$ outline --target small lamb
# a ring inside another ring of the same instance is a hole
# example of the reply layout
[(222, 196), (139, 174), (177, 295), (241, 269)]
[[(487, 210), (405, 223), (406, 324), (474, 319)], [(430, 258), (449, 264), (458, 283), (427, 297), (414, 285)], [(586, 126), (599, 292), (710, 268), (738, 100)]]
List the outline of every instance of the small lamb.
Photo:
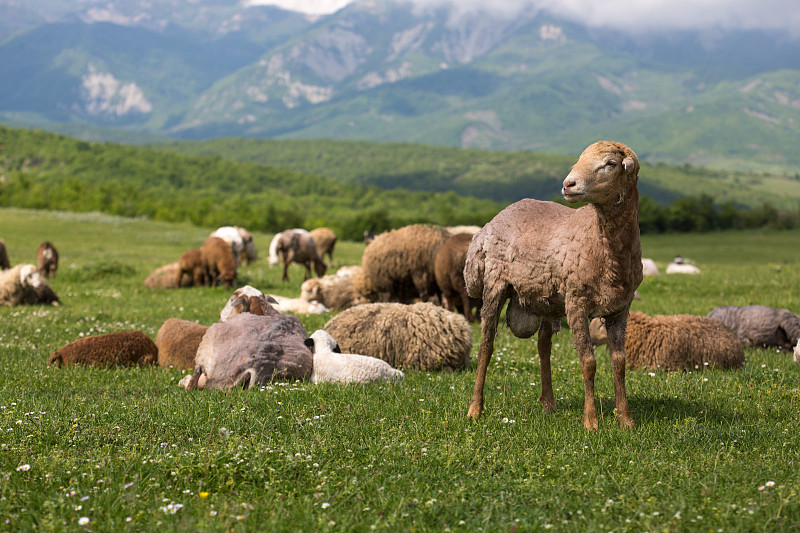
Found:
[(304, 343), (313, 351), (313, 366), (310, 381), (315, 384), (324, 382), (339, 383), (353, 383), (360, 384), (386, 381), (398, 383), (404, 380), (403, 372), (393, 368), (383, 360), (368, 356), (356, 354), (343, 354), (335, 340), (325, 330), (316, 330)]

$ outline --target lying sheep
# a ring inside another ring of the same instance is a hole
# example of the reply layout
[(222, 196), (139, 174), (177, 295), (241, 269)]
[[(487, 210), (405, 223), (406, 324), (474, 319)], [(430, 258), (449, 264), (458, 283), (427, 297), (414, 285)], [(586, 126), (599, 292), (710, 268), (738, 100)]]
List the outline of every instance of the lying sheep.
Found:
[(646, 258), (642, 258), (642, 272), (643, 276), (653, 276), (659, 274), (659, 270), (656, 264), (652, 259)]
[(183, 369), (193, 369), (197, 349), (208, 327), (192, 322), (176, 318), (170, 318), (160, 327), (157, 333), (155, 343), (157, 347), (157, 359), (159, 366), (167, 368), (172, 367)]
[(467, 321), (463, 316), (446, 310), (436, 305), (426, 302), (407, 305), (396, 303), (377, 303), (361, 305), (347, 309), (329, 320), (323, 329), (335, 338), (344, 351), (379, 358), (396, 368), (430, 371), (463, 369), (470, 361), (470, 352), (472, 345), (472, 331)]
[(301, 286), (301, 291), (300, 300), (311, 302), (315, 301), (320, 303), (330, 310), (343, 310), (362, 303), (367, 303), (366, 299), (361, 296), (355, 288), (355, 277), (352, 275), (337, 275), (309, 279), (303, 282)]
[(426, 301), (439, 297), (440, 293), (434, 274), (434, 265), (436, 254), (449, 235), (442, 227), (416, 224), (407, 226), (378, 235), (365, 249), (362, 258), (362, 273), (356, 280), (356, 290), (370, 301), (392, 301), (404, 303), (411, 303), (417, 300)]
[(143, 284), (148, 288), (174, 288), (191, 287), (194, 283), (192, 276), (185, 272), (182, 275), (179, 281), (175, 280), (179, 271), (179, 262), (164, 265), (156, 269), (148, 275)]
[(481, 227), (473, 225), (459, 225), (457, 226), (446, 226), (445, 229), (452, 235), (467, 234), (471, 236), (480, 231)]
[(236, 266), (234, 262), (230, 247), (223, 239), (216, 237), (208, 237), (201, 248), (203, 270), (205, 283), (206, 285), (215, 286), (221, 282), (228, 288), (232, 287), (236, 277)]
[(621, 426), (633, 429), (625, 388), (625, 356), (624, 343), (627, 314), (636, 289), (642, 280), (641, 248), (638, 221), (638, 159), (631, 149), (620, 143), (601, 141), (587, 147), (563, 182), (562, 194), (569, 203), (586, 202), (585, 206), (574, 209), (557, 203), (523, 199), (504, 209), (475, 235), (470, 244), (464, 273), (468, 294), (483, 301), (481, 309), (481, 342), (476, 380), (468, 411), (469, 418), (478, 418), (483, 410), (485, 377), (492, 355), (501, 310), (507, 300), (506, 321), (514, 336), (527, 339), (537, 332), (542, 389), (540, 401), (547, 412), (556, 410), (550, 366), (552, 335), (561, 318), (566, 316), (580, 360), (584, 383), (584, 427), (591, 430), (598, 426), (594, 394), (596, 363), (588, 332), (589, 318), (603, 316), (607, 319), (615, 395), (616, 418)]
[(55, 278), (57, 273), (59, 256), (57, 251), (50, 241), (45, 241), (38, 246), (37, 251), (37, 267), (40, 273), (46, 278)]
[(665, 269), (666, 274), (698, 274), (701, 272), (699, 268), (694, 265), (687, 262), (680, 256), (676, 256), (672, 261)]
[(0, 306), (16, 306), (26, 304), (58, 304), (58, 298), (49, 286), (35, 266), (31, 264), (21, 264), (6, 270), (0, 271)]
[(328, 255), (330, 261), (333, 262), (333, 253), (337, 239), (337, 235), (333, 231), (326, 227), (314, 228), (309, 232), (316, 245), (319, 256), (323, 259), (325, 255)]
[(196, 388), (228, 388), (236, 386), (251, 388), (257, 384), (262, 384), (274, 379), (308, 379), (312, 371), (312, 353), (304, 343), (308, 335), (297, 317), (291, 315), (259, 316), (248, 313), (242, 313), (222, 322), (212, 325), (205, 334), (197, 350), (194, 373), (181, 380), (180, 385), (189, 390)]
[(243, 313), (249, 313), (261, 316), (276, 316), (280, 314), (273, 306), (278, 305), (278, 301), (272, 297), (264, 294), (260, 290), (248, 285), (235, 290), (220, 313), (220, 321), (225, 322), (233, 316)]
[(203, 257), (200, 249), (192, 249), (183, 253), (179, 258), (177, 271), (175, 275), (174, 286), (180, 287), (185, 276), (190, 276), (193, 286), (203, 286), (205, 283), (205, 276), (203, 264)]
[[(684, 314), (648, 316), (640, 312), (631, 312), (628, 318), (627, 332), (625, 341), (626, 363), (631, 368), (647, 368), (667, 371), (700, 369), (706, 366), (719, 369), (734, 369), (743, 366), (745, 361), (742, 343), (720, 321), (710, 318)], [(607, 334), (602, 318), (594, 318), (590, 325), (590, 334), (593, 345), (606, 344)]]
[(318, 277), (324, 276), (327, 266), (323, 261), (317, 249), (316, 245), (309, 232), (292, 230), (288, 230), (281, 233), (276, 245), (276, 252), (280, 256), (283, 267), (282, 281), (288, 281), (288, 268), (291, 263), (297, 263), (303, 265), (305, 269), (304, 280), (311, 276), (311, 269), (313, 268)]
[(434, 271), (436, 282), (443, 296), (445, 307), (451, 311), (456, 308), (471, 322), (478, 320), (471, 309), (480, 307), (480, 300), (476, 298), (470, 298), (467, 292), (464, 277), (464, 269), (468, 248), (473, 235), (466, 233), (460, 233), (448, 238), (439, 249), (435, 257), (434, 266)]
[(745, 346), (777, 347), (781, 349), (793, 349), (794, 359), (800, 365), (800, 317), (788, 310), (759, 305), (741, 306), (724, 306), (713, 309), (707, 316), (720, 321), (734, 333)]
[(11, 268), (10, 262), (8, 257), (7, 250), (4, 240), (0, 238), (0, 270), (5, 270)]
[(275, 295), (270, 295), (276, 302), (273, 306), (280, 312), (284, 313), (289, 312), (299, 314), (321, 314), (330, 312), (330, 309), (323, 304), (317, 301), (309, 301), (302, 298), (291, 298)]
[(336, 341), (325, 330), (316, 330), (305, 342), (313, 354), (313, 367), (310, 380), (314, 384), (326, 382), (335, 383), (356, 384), (375, 383), (384, 381), (395, 382), (401, 382), (404, 378), (402, 371), (394, 369), (386, 362), (380, 359), (363, 355), (342, 353)]
[(121, 366), (150, 365), (156, 362), (158, 354), (158, 349), (154, 342), (146, 335), (139, 331), (126, 331), (82, 338), (72, 342), (53, 352), (49, 359), (49, 364), (60, 367), (79, 364), (93, 366)]

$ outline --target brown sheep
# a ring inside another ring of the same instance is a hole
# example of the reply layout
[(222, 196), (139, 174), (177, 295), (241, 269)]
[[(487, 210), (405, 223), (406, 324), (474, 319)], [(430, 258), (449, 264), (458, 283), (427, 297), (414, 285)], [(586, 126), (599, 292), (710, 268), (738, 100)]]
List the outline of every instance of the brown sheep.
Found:
[(57, 250), (49, 241), (45, 241), (38, 246), (37, 251), (37, 267), (44, 277), (49, 278), (55, 278), (57, 273), (59, 256)]
[(309, 232), (317, 247), (319, 256), (323, 259), (326, 254), (327, 254), (331, 263), (333, 260), (333, 252), (337, 240), (337, 236), (333, 231), (326, 227), (314, 228)]
[(179, 257), (178, 266), (174, 284), (180, 288), (183, 279), (186, 274), (191, 278), (194, 286), (200, 286), (204, 285), (204, 275), (203, 258), (201, 250), (197, 249), (193, 249), (185, 252)]
[(477, 316), (472, 311), (473, 307), (480, 309), (480, 299), (469, 297), (466, 290), (466, 284), (464, 278), (464, 268), (466, 261), (467, 251), (472, 238), (472, 234), (462, 233), (449, 237), (439, 249), (435, 257), (434, 268), (435, 279), (444, 299), (443, 303), (448, 310), (452, 311), (456, 308), (471, 322), (477, 320)]
[[(745, 362), (742, 342), (720, 321), (710, 318), (685, 314), (648, 316), (640, 312), (631, 312), (628, 319), (625, 343), (626, 363), (630, 368), (647, 368), (667, 371), (701, 369), (707, 366), (720, 369), (732, 369), (742, 367)], [(590, 335), (594, 346), (607, 343), (607, 332), (602, 318), (594, 318), (590, 324)]]
[(587, 147), (563, 182), (562, 194), (569, 203), (586, 202), (583, 207), (575, 209), (556, 203), (525, 199), (506, 207), (477, 233), (470, 244), (464, 273), (469, 296), (482, 298), (481, 317), (481, 341), (476, 381), (468, 411), (469, 418), (478, 418), (483, 410), (485, 377), (492, 356), (500, 311), (507, 300), (506, 322), (516, 337), (529, 338), (537, 332), (542, 387), (540, 401), (547, 412), (556, 410), (550, 366), (551, 344), (554, 327), (566, 315), (580, 361), (584, 382), (583, 424), (587, 430), (598, 428), (594, 388), (596, 364), (588, 328), (590, 317), (605, 317), (608, 330), (611, 364), (614, 380), (615, 414), (620, 426), (633, 429), (635, 425), (631, 417), (625, 389), (625, 330), (629, 308), (636, 289), (642, 280), (641, 248), (638, 221), (638, 159), (631, 149), (620, 143), (601, 141)]
[(79, 364), (91, 366), (128, 366), (153, 364), (157, 361), (158, 349), (154, 342), (146, 335), (139, 331), (126, 331), (82, 338), (72, 342), (53, 352), (49, 359), (49, 364), (60, 367)]
[(179, 263), (175, 262), (159, 267), (148, 275), (144, 282), (145, 286), (149, 288), (172, 288), (191, 287), (194, 283), (191, 275), (184, 273), (176, 285), (176, 277), (179, 270)]
[(322, 277), (327, 269), (327, 265), (323, 261), (319, 254), (315, 243), (308, 232), (304, 230), (287, 230), (280, 233), (276, 245), (276, 252), (280, 257), (283, 268), (282, 282), (288, 281), (288, 267), (293, 262), (303, 265), (305, 268), (304, 280), (308, 279), (311, 275), (311, 271), (312, 265), (318, 277)]
[(333, 275), (320, 278), (314, 278), (304, 281), (301, 287), (301, 292), (300, 299), (309, 302), (316, 301), (322, 304), (330, 310), (343, 310), (356, 305), (367, 303), (366, 299), (356, 291), (354, 282), (357, 277), (350, 275)]
[(411, 303), (416, 300), (427, 301), (438, 296), (439, 292), (434, 273), (434, 264), (436, 253), (450, 235), (442, 227), (421, 225), (417, 224), (404, 227), (378, 235), (365, 249), (362, 258), (362, 271), (355, 281), (357, 291), (370, 301), (394, 301), (402, 303)]
[(4, 240), (0, 238), (0, 270), (5, 270), (11, 268), (10, 262), (8, 257), (7, 250)]
[(236, 277), (236, 270), (230, 245), (222, 239), (213, 236), (206, 239), (201, 248), (203, 269), (204, 273), (204, 285), (216, 286), (220, 281), (228, 288), (232, 287)]
[(158, 350), (157, 360), (160, 367), (173, 367), (181, 369), (193, 369), (197, 349), (208, 327), (188, 321), (176, 318), (169, 318), (158, 330), (155, 342)]

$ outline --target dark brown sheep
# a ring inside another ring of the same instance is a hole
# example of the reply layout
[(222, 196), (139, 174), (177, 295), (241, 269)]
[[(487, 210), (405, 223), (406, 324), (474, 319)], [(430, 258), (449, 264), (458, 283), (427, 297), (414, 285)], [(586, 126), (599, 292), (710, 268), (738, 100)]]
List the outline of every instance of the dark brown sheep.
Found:
[(221, 282), (228, 288), (232, 287), (236, 277), (236, 269), (230, 245), (222, 239), (213, 236), (206, 239), (201, 248), (202, 257), (202, 261), (206, 285), (215, 286)]
[(45, 241), (38, 246), (37, 251), (37, 268), (45, 278), (55, 278), (58, 267), (59, 255), (55, 247), (49, 241)]
[(178, 267), (175, 280), (175, 285), (180, 287), (185, 274), (190, 277), (194, 286), (200, 286), (204, 285), (204, 277), (203, 258), (201, 250), (197, 249), (193, 249), (185, 252), (180, 256), (178, 263)]
[(82, 338), (72, 342), (53, 352), (49, 359), (49, 364), (60, 367), (78, 364), (92, 366), (129, 366), (154, 364), (157, 360), (158, 354), (158, 349), (155, 343), (146, 335), (139, 331), (126, 331)]
[(5, 270), (10, 268), (10, 264), (5, 243), (2, 238), (0, 241), (0, 270)]
[(472, 234), (463, 233), (454, 235), (446, 240), (439, 249), (436, 255), (434, 265), (434, 273), (437, 284), (443, 296), (443, 303), (448, 310), (452, 311), (456, 308), (471, 322), (477, 320), (477, 312), (473, 314), (473, 307), (479, 309), (481, 302), (476, 298), (470, 298), (467, 292), (464, 277), (464, 269), (468, 248), (472, 238)]
[(167, 319), (157, 333), (155, 344), (158, 350), (158, 364), (162, 367), (173, 367), (181, 369), (193, 369), (197, 349), (208, 327), (188, 321), (176, 318)]

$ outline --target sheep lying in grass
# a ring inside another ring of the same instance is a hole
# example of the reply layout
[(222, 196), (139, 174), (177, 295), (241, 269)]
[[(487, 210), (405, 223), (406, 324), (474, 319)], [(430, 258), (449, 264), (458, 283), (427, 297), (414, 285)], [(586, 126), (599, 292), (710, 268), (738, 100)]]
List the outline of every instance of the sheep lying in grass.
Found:
[(336, 341), (325, 330), (316, 330), (305, 342), (313, 353), (313, 367), (310, 379), (315, 384), (324, 382), (354, 384), (375, 383), (384, 381), (395, 382), (401, 382), (404, 378), (404, 374), (399, 370), (394, 369), (386, 362), (378, 358), (355, 354), (342, 353)]
[(324, 259), (324, 255), (328, 255), (330, 261), (333, 262), (333, 253), (338, 236), (333, 231), (326, 227), (312, 229), (309, 233), (316, 245), (318, 253), (321, 259)]
[(11, 267), (7, 252), (7, 248), (3, 239), (0, 239), (0, 270), (5, 270)]
[(37, 267), (40, 273), (46, 278), (55, 278), (57, 273), (59, 257), (57, 250), (50, 241), (45, 241), (38, 246), (37, 251)]
[(156, 362), (158, 354), (158, 349), (154, 342), (146, 335), (139, 331), (127, 331), (82, 338), (68, 344), (52, 353), (48, 363), (59, 367), (80, 364), (90, 366), (121, 366), (150, 365)]
[(323, 304), (317, 301), (309, 301), (302, 298), (292, 298), (275, 295), (269, 295), (276, 301), (273, 305), (277, 310), (284, 313), (289, 312), (299, 314), (321, 314), (330, 312), (330, 309)]
[(659, 270), (656, 264), (652, 259), (646, 258), (642, 258), (642, 270), (643, 276), (653, 276), (659, 274)]
[(249, 313), (261, 316), (278, 316), (280, 313), (273, 307), (279, 303), (273, 297), (263, 294), (260, 290), (248, 285), (235, 290), (220, 313), (220, 321), (225, 322), (233, 316), (243, 313)]
[(441, 227), (416, 224), (407, 226), (378, 235), (365, 249), (362, 258), (362, 274), (356, 278), (356, 290), (370, 301), (391, 301), (405, 303), (411, 303), (417, 300), (426, 301), (439, 296), (440, 291), (436, 283), (434, 268), (436, 253), (450, 235)]
[(550, 369), (551, 340), (555, 324), (566, 315), (580, 361), (585, 389), (583, 423), (588, 430), (598, 426), (594, 395), (595, 359), (588, 331), (589, 317), (606, 316), (614, 382), (616, 416), (621, 427), (634, 428), (625, 391), (625, 329), (628, 312), (635, 290), (642, 281), (641, 249), (638, 222), (638, 159), (631, 149), (620, 143), (601, 141), (586, 148), (563, 183), (562, 194), (569, 203), (588, 202), (576, 210), (557, 203), (525, 199), (515, 203), (503, 210), (474, 236), (470, 244), (464, 273), (468, 295), (484, 300), (481, 309), (481, 341), (476, 381), (468, 412), (470, 418), (478, 418), (483, 410), (485, 377), (492, 356), (500, 311), (509, 300), (506, 316), (510, 331), (517, 337), (528, 338), (537, 332), (542, 386), (540, 401), (548, 412), (556, 409)]
[(158, 351), (157, 358), (159, 366), (167, 368), (172, 367), (183, 369), (193, 369), (197, 349), (208, 328), (207, 326), (176, 318), (169, 318), (158, 330), (155, 342)]
[(308, 379), (312, 371), (312, 353), (305, 344), (307, 334), (298, 318), (292, 315), (264, 316), (242, 313), (211, 326), (205, 334), (197, 350), (194, 373), (183, 378), (180, 383), (187, 391), (196, 388), (228, 388), (236, 386), (251, 388), (257, 384), (266, 383), (273, 379)]
[(713, 309), (707, 316), (720, 321), (733, 332), (745, 346), (777, 347), (785, 350), (793, 349), (794, 361), (800, 364), (800, 317), (788, 310), (759, 305), (741, 306), (724, 306)]
[(687, 262), (680, 256), (676, 256), (672, 261), (665, 269), (666, 274), (698, 274), (701, 272), (699, 268), (692, 264)]
[(145, 287), (150, 288), (175, 288), (190, 287), (194, 285), (192, 276), (184, 272), (179, 280), (176, 280), (180, 267), (178, 262), (173, 262), (162, 266), (156, 269), (148, 275), (144, 282)]
[(0, 272), (0, 306), (16, 306), (26, 304), (51, 304), (58, 305), (58, 298), (34, 265), (30, 264), (21, 264)]
[[(667, 371), (700, 369), (707, 366), (720, 369), (734, 369), (743, 366), (745, 361), (742, 343), (720, 321), (710, 318), (684, 314), (676, 315), (661, 315), (649, 316), (639, 312), (631, 312), (628, 318), (627, 332), (625, 341), (626, 361), (630, 368), (647, 368)], [(590, 336), (594, 345), (606, 344), (607, 334), (602, 318), (594, 318), (590, 325)]]
[(464, 317), (433, 304), (425, 302), (409, 305), (397, 303), (378, 303), (355, 306), (341, 312), (326, 323), (323, 329), (335, 338), (344, 351), (379, 358), (396, 368), (430, 371), (443, 370), (450, 371), (464, 368), (470, 361), (470, 352), (472, 345), (472, 330)]
[(367, 303), (366, 299), (358, 293), (355, 287), (355, 275), (342, 275), (338, 274), (305, 280), (301, 286), (300, 300), (308, 302), (319, 302), (330, 310), (343, 310), (362, 303)]

